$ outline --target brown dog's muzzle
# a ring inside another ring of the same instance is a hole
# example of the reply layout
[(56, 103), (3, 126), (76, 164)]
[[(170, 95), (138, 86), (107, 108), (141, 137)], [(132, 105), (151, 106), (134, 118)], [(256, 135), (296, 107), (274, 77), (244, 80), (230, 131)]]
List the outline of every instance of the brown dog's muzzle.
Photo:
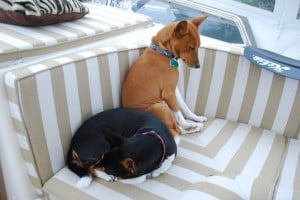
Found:
[(185, 55), (183, 54), (181, 58), (182, 60), (188, 67), (193, 68), (200, 68), (200, 64), (198, 58), (198, 52), (195, 54), (191, 54), (189, 55), (185, 54)]
[(190, 64), (186, 62), (183, 60), (183, 61), (188, 67), (193, 68), (199, 69), (200, 67), (200, 63), (192, 64)]

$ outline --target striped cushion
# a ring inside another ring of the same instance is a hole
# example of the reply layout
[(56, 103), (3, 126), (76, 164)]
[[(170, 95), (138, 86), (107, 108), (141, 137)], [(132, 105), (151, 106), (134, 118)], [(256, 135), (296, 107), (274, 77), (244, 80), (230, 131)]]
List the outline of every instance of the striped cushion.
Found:
[(300, 111), (300, 84), (298, 80), (287, 78), (260, 68), (255, 65), (250, 63), (245, 57), (232, 53), (219, 50), (218, 51), (201, 47), (200, 54), (201, 69), (180, 68), (180, 90), (185, 96), (185, 100), (191, 109), (197, 113), (210, 117), (227, 119), (244, 123), (248, 123), (255, 126), (271, 130), (279, 134), (294, 138), (298, 138), (299, 133), (300, 121), (299, 115)]
[(285, 137), (250, 125), (238, 123), (221, 119), (210, 119), (206, 124), (204, 131), (201, 133), (189, 135), (184, 135), (178, 150), (178, 155), (172, 167), (165, 173), (156, 178), (137, 185), (127, 185), (119, 183), (109, 182), (96, 178), (91, 187), (86, 191), (76, 190), (76, 183), (80, 179), (66, 168), (61, 170), (45, 184), (44, 189), (60, 198), (72, 199), (79, 196), (83, 199), (96, 199), (100, 197), (104, 199), (134, 199), (137, 197), (147, 197), (147, 199), (177, 199), (182, 196), (184, 199), (192, 193), (205, 195), (221, 199), (268, 199), (272, 193), (280, 168), (281, 162), (281, 158), (285, 148)]
[(83, 4), (89, 9), (90, 13), (83, 18), (78, 20), (52, 25), (37, 27), (24, 27), (0, 23), (0, 58), (1, 62), (39, 55), (43, 55), (49, 53), (57, 52), (80, 46), (86, 44), (91, 44), (105, 38), (144, 26), (153, 22), (149, 17), (139, 14), (125, 11), (121, 9), (106, 6), (97, 4)]
[(287, 152), (286, 156), (282, 170), (276, 190), (274, 199), (300, 199), (300, 140), (291, 139), (288, 141)]
[(12, 118), (30, 177), (35, 187), (40, 188), (45, 182), (65, 165), (65, 159), (69, 146), (72, 135), (82, 123), (90, 116), (103, 110), (120, 106), (120, 98), (121, 84), (129, 67), (144, 49), (134, 45), (131, 50), (125, 47), (96, 49), (92, 51), (83, 52), (66, 57), (50, 60), (25, 68), (15, 70), (6, 74), (5, 79), (11, 112)]
[[(75, 187), (78, 178), (65, 167), (65, 158), (72, 135), (85, 119), (100, 111), (120, 106), (121, 85), (129, 67), (144, 49), (144, 44), (130, 47), (111, 47), (95, 49), (45, 61), (23, 68), (10, 71), (5, 74), (5, 82), (12, 118), (30, 179), (38, 191), (46, 191), (49, 198), (66, 199), (95, 199), (103, 196), (103, 199), (111, 199), (113, 195), (124, 198), (147, 197), (153, 199), (181, 197), (185, 200), (195, 193), (211, 199), (231, 197), (235, 199), (269, 199), (275, 190), (278, 197), (287, 189), (297, 197), (299, 185), (297, 177), (299, 165), (292, 167), (299, 162), (299, 149), (295, 148), (300, 142), (285, 137), (297, 137), (299, 124), (300, 92), (299, 81), (275, 75), (249, 63), (242, 55), (201, 47), (200, 56), (203, 67), (199, 70), (180, 67), (179, 87), (191, 109), (210, 118), (202, 132), (190, 135), (184, 135), (178, 150), (178, 156), (169, 171), (153, 180), (134, 186), (106, 182), (96, 178), (91, 187), (83, 191), (79, 190)], [(279, 175), (281, 181), (276, 185)], [(293, 186), (286, 188), (286, 183)]]

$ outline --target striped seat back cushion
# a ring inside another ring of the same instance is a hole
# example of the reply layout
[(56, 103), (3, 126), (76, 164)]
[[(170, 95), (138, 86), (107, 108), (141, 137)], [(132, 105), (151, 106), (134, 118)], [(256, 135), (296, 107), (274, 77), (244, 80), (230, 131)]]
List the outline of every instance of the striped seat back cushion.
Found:
[(65, 165), (65, 160), (71, 139), (73, 134), (77, 129), (86, 119), (99, 112), (108, 109), (120, 106), (120, 100), (121, 84), (129, 67), (136, 58), (140, 55), (144, 48), (143, 45), (128, 49), (127, 47), (109, 48), (103, 48), (71, 55), (72, 56), (48, 60), (32, 66), (7, 72), (5, 76), (6, 85), (12, 116), (16, 131), (29, 174), (35, 186), (39, 187)]
[(252, 64), (243, 56), (233, 53), (217, 50), (205, 48), (201, 48), (199, 54), (201, 65), (201, 69), (180, 68), (181, 72), (179, 88), (184, 96), (187, 103), (192, 110), (199, 114), (210, 117), (219, 118), (246, 123), (270, 130), (288, 137), (297, 138), (299, 134), (300, 120), (299, 114), (300, 112), (300, 85), (298, 80), (288, 78), (278, 75)]

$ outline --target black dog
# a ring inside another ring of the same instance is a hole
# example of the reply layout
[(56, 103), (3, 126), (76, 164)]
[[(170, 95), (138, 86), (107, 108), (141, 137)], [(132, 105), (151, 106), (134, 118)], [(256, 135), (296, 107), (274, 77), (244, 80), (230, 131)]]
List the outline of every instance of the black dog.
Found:
[[(90, 174), (111, 181), (128, 179), (140, 177), (146, 175), (156, 176), (165, 171), (171, 164), (177, 152), (177, 147), (173, 137), (164, 123), (153, 115), (143, 111), (122, 108), (118, 108), (99, 113), (86, 121), (82, 125), (76, 132), (71, 142), (70, 148), (67, 159), (67, 164), (69, 168), (80, 177), (87, 179), (80, 184), (81, 187), (89, 185), (91, 178)], [(141, 182), (140, 178), (137, 182), (135, 179), (134, 183)]]

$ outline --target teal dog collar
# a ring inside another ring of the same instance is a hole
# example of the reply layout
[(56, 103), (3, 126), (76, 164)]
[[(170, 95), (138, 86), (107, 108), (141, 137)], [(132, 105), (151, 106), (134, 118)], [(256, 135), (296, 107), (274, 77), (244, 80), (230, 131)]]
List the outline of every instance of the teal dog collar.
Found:
[(164, 49), (163, 49), (157, 45), (153, 43), (151, 43), (150, 48), (151, 48), (156, 51), (160, 53), (165, 56), (169, 57), (171, 59), (170, 62), (170, 66), (176, 69), (178, 69), (179, 65), (178, 61), (175, 55), (169, 51)]

